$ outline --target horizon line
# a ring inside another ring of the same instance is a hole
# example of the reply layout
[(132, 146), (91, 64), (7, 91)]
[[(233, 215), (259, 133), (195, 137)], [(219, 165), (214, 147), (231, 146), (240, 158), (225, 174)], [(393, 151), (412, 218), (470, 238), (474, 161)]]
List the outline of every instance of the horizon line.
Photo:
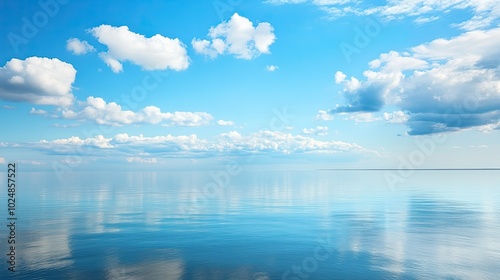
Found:
[(401, 170), (422, 171), (500, 171), (500, 168), (321, 168), (316, 170), (320, 170), (329, 171), (327, 170), (336, 171), (397, 171)]

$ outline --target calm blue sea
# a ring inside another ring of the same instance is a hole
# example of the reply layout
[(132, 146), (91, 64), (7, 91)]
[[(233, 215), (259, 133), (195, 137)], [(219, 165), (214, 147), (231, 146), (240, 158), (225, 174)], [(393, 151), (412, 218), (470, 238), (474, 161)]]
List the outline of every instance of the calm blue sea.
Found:
[[(16, 239), (16, 274), (7, 271), (7, 190), (2, 182), (0, 210), (2, 227), (0, 231), (0, 279), (321, 279), (498, 279), (500, 272), (500, 171), (417, 171), (392, 185), (386, 179), (387, 171), (250, 171), (245, 169), (230, 173), (222, 168), (211, 172), (74, 172), (58, 177), (55, 173), (18, 172)], [(7, 182), (6, 173), (0, 173), (0, 181)]]

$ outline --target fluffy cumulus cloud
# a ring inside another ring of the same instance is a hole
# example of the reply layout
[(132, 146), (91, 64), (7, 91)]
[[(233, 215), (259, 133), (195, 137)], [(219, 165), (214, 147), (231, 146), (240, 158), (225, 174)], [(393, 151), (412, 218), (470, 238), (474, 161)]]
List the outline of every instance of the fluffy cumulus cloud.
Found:
[(273, 28), (270, 23), (263, 22), (254, 27), (254, 25), (250, 20), (235, 13), (229, 21), (221, 23), (215, 27), (211, 27), (208, 34), (209, 40), (203, 39), (199, 39), (193, 38), (192, 45), (196, 52), (202, 54), (209, 56), (213, 58), (226, 53), (242, 59), (252, 59), (262, 54), (266, 54), (270, 53), (269, 46), (275, 42), (275, 36), (273, 32)]
[[(348, 153), (371, 155), (378, 154), (357, 144), (338, 141), (321, 141), (308, 136), (294, 135), (289, 133), (263, 130), (245, 136), (235, 131), (220, 134), (211, 139), (201, 139), (196, 134), (175, 136), (173, 135), (153, 136), (118, 134), (113, 137), (107, 138), (99, 135), (91, 138), (82, 139), (78, 137), (73, 137), (48, 141), (44, 140), (37, 142), (20, 144), (15, 142), (15, 148), (26, 147), (41, 151), (47, 154), (111, 155), (121, 155), (129, 158), (131, 162), (137, 162), (137, 154), (144, 158), (153, 156), (156, 158), (170, 156), (182, 157), (201, 156), (207, 157), (225, 155), (235, 155), (258, 154), (268, 155), (273, 154), (295, 154), (314, 153), (325, 154)], [(14, 146), (8, 143), (6, 145)]]
[(333, 19), (349, 15), (377, 16), (386, 20), (397, 20), (403, 18), (412, 18), (416, 23), (420, 24), (437, 20), (444, 14), (453, 11), (471, 11), (473, 15), (470, 19), (460, 22), (455, 23), (456, 26), (465, 30), (474, 30), (491, 27), (498, 25), (500, 17), (500, 7), (497, 0), (450, 0), (446, 1), (438, 0), (415, 0), (411, 1), (401, 0), (384, 1), (378, 5), (368, 1), (348, 0), (266, 0), (267, 3), (275, 5), (288, 4), (298, 4), (309, 3), (317, 6), (322, 10), (327, 12)]
[(162, 124), (168, 126), (200, 126), (209, 124), (214, 119), (210, 114), (203, 112), (161, 112), (160, 108), (153, 106), (148, 106), (137, 112), (122, 109), (120, 105), (114, 102), (107, 103), (104, 99), (90, 96), (85, 102), (80, 102), (80, 109), (75, 111), (68, 109), (62, 110), (62, 117), (68, 119), (72, 119), (89, 120), (101, 124), (116, 126), (135, 124)]
[(116, 72), (122, 71), (122, 62), (128, 61), (140, 66), (146, 70), (161, 70), (172, 69), (178, 71), (187, 69), (189, 65), (189, 60), (185, 46), (179, 39), (171, 39), (158, 34), (148, 38), (143, 35), (132, 32), (127, 26), (116, 27), (108, 25), (102, 25), (88, 30), (101, 44), (108, 46), (108, 51), (100, 54), (101, 59)]
[(80, 41), (79, 39), (75, 38), (71, 38), (67, 40), (67, 44), (66, 46), (67, 50), (76, 55), (81, 55), (86, 54), (86, 53), (95, 51), (95, 48), (92, 46), (86, 41)]
[(126, 160), (127, 162), (132, 163), (149, 164), (155, 164), (159, 162), (157, 158), (150, 158), (132, 157), (127, 157)]
[(409, 134), (426, 134), (476, 128), (482, 131), (490, 131), (500, 128), (500, 28), (483, 31), (471, 31), (450, 39), (439, 39), (412, 48), (410, 52), (399, 53), (394, 51), (383, 54), (377, 59), (369, 63), (370, 69), (363, 73), (364, 79), (348, 78), (342, 73), (337, 74), (336, 82), (343, 85), (343, 95), (347, 101), (346, 105), (338, 106), (329, 112), (334, 114), (349, 112), (379, 112), (387, 103), (399, 107), (402, 112), (384, 115), (387, 122), (406, 122), (410, 129)]
[(71, 105), (74, 101), (74, 97), (72, 93), (72, 85), (75, 80), (76, 71), (70, 63), (63, 62), (56, 58), (30, 57), (23, 60), (13, 58), (0, 68), (0, 99), (10, 101), (24, 102), (43, 105), (52, 105), (64, 107)]

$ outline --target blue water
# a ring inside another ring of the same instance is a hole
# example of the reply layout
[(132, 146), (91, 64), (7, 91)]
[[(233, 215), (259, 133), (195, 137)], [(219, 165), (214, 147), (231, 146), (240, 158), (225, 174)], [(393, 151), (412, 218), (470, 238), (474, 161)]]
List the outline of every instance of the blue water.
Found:
[[(17, 248), (16, 274), (6, 270), (7, 230), (2, 226), (0, 242), (2, 257), (0, 279), (296, 279), (498, 279), (500, 269), (500, 171), (418, 171), (391, 187), (386, 178), (387, 171), (243, 171), (237, 174), (222, 173), (223, 169), (207, 172), (75, 172), (59, 177), (52, 173), (18, 172)], [(6, 203), (1, 203), (1, 220), (6, 222)], [(6, 201), (6, 190), (0, 193), (1, 201)], [(0, 173), (0, 181), (6, 182), (5, 173)]]

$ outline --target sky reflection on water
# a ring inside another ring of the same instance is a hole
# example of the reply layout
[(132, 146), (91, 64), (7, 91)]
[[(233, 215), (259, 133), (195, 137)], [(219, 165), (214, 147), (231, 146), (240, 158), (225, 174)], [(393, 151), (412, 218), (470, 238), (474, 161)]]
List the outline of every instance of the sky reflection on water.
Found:
[[(212, 180), (207, 172), (147, 173), (71, 173), (60, 182), (55, 175), (34, 172), (20, 174), (18, 222), (18, 278), (29, 279), (194, 279), (300, 279), (306, 276), (311, 279), (491, 279), (500, 274), (500, 219), (499, 210), (500, 192), (496, 185), (500, 178), (500, 171), (428, 171), (416, 173), (399, 187), (392, 189), (387, 186), (383, 172), (367, 171), (298, 171), (257, 172), (247, 171), (231, 178), (230, 185), (193, 207), (193, 198), (201, 195), (195, 191)], [(0, 274), (1, 279), (12, 278), (5, 268)], [(1, 242), (5, 252), (6, 238), (3, 234)], [(315, 253), (320, 252), (324, 258), (320, 260)], [(293, 266), (300, 269), (295, 273)]]

